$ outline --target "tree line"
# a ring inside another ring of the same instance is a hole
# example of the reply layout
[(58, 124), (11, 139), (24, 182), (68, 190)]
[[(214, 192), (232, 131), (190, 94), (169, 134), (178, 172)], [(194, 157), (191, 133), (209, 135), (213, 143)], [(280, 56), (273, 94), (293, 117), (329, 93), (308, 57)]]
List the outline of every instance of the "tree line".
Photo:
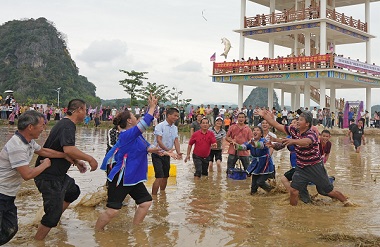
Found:
[(148, 97), (151, 93), (158, 96), (160, 103), (166, 104), (168, 103), (173, 106), (178, 107), (182, 106), (187, 107), (193, 99), (186, 99), (182, 97), (183, 93), (184, 92), (175, 87), (170, 88), (166, 85), (162, 84), (158, 84), (154, 82), (144, 81), (149, 79), (145, 76), (149, 72), (138, 72), (133, 70), (129, 71), (125, 70), (120, 70), (120, 72), (127, 74), (127, 78), (119, 81), (120, 85), (124, 87), (124, 91), (130, 95), (130, 105), (133, 106), (139, 104), (147, 104)]

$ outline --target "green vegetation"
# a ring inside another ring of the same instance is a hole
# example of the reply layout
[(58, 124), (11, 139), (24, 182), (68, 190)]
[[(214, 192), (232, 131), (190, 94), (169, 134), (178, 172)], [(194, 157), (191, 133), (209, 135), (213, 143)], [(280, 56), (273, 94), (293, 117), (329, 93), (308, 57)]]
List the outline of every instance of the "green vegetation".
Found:
[(149, 73), (147, 72), (141, 72), (120, 70), (120, 72), (126, 73), (129, 77), (118, 82), (124, 87), (126, 92), (131, 96), (130, 102), (132, 106), (137, 105), (146, 105), (148, 97), (151, 93), (159, 98), (159, 102), (164, 104), (169, 105), (176, 107), (184, 106), (185, 107), (189, 105), (192, 99), (182, 99), (181, 96), (183, 92), (174, 87), (170, 90), (166, 85), (148, 82), (146, 86), (143, 86), (145, 80), (149, 79), (143, 76)]
[(7, 22), (0, 27), (0, 92), (7, 90), (13, 90), (16, 100), (20, 103), (38, 103), (57, 104), (57, 92), (54, 90), (60, 87), (60, 105), (67, 105), (68, 101), (74, 98), (82, 98), (90, 105), (100, 105), (100, 98), (95, 95), (96, 88), (94, 84), (88, 81), (86, 77), (80, 75), (75, 63), (71, 58), (70, 54), (67, 47), (66, 35), (60, 32), (55, 28), (54, 23), (50, 22), (44, 18), (37, 18), (39, 19), (17, 20)]

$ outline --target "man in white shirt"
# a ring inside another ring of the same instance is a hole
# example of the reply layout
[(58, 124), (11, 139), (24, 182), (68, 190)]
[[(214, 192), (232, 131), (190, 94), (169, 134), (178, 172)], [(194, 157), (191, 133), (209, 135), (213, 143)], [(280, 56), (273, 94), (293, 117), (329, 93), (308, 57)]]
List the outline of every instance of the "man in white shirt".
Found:
[(111, 110), (111, 115), (113, 120), (114, 119), (116, 115), (117, 111), (117, 110), (114, 106)]
[(287, 118), (288, 112), (286, 108), (287, 107), (284, 107), (281, 113), (282, 115), (282, 122), (285, 126), (286, 125), (288, 124), (288, 120)]
[(135, 115), (140, 115), (140, 109), (137, 105), (135, 108)]
[(317, 107), (314, 107), (312, 111), (311, 111), (313, 119), (313, 126), (316, 126), (318, 123), (318, 114)]
[(225, 110), (224, 105), (222, 105), (222, 106), (219, 110), (219, 114), (224, 120), (224, 115), (226, 111), (226, 108)]

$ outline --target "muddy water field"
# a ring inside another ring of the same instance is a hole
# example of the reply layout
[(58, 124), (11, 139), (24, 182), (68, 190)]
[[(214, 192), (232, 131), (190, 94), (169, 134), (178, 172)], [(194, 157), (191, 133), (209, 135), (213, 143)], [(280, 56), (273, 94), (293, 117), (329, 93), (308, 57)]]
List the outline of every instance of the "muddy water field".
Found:
[[(105, 173), (99, 170), (82, 174), (75, 168), (69, 169), (69, 175), (75, 179), (82, 192), (80, 198), (65, 211), (58, 226), (52, 230), (44, 241), (34, 241), (33, 237), (43, 213), (42, 198), (35, 186), (33, 180), (24, 182), (16, 200), (19, 219), (19, 230), (14, 239), (5, 246), (137, 246), (359, 246), (380, 246), (380, 136), (372, 135), (367, 137), (367, 145), (363, 146), (361, 154), (355, 153), (346, 136), (333, 136), (331, 140), (333, 145), (329, 161), (326, 165), (327, 172), (336, 178), (334, 185), (355, 203), (355, 207), (343, 207), (340, 202), (319, 195), (314, 198), (312, 204), (300, 204), (295, 207), (289, 206), (289, 196), (280, 184), (279, 176), (289, 169), (289, 154), (287, 150), (275, 152), (273, 156), (276, 168), (276, 187), (270, 194), (260, 190), (258, 195), (250, 196), (250, 179), (237, 181), (227, 178), (225, 171), (227, 155), (223, 155), (223, 172), (219, 173), (215, 171), (198, 181), (194, 181), (192, 162), (172, 161), (177, 167), (176, 177), (170, 177), (166, 192), (155, 197), (151, 208), (143, 223), (138, 226), (131, 226), (135, 208), (134, 201), (128, 197), (119, 215), (107, 227), (105, 232), (94, 232), (94, 226), (99, 214), (105, 207), (106, 193), (104, 189)], [(77, 128), (77, 146), (83, 151), (94, 156), (100, 164), (105, 154), (107, 129)], [(1, 138), (0, 143), (1, 148), (14, 132), (14, 128), (0, 127)], [(182, 152), (186, 152), (189, 134), (181, 134), (180, 140)], [(50, 132), (46, 129), (37, 141), (42, 145)], [(150, 176), (146, 185), (150, 191), (154, 179)], [(308, 186), (311, 194), (317, 195), (314, 186)], [(146, 133), (146, 139), (152, 142), (153, 138), (151, 133)]]

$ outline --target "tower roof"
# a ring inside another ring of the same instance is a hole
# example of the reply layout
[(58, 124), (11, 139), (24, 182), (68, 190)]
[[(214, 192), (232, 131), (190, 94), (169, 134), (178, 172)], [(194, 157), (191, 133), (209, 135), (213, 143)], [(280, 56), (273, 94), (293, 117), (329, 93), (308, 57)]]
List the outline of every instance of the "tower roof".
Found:
[[(335, 0), (335, 6), (338, 7), (342, 7), (360, 4), (363, 4), (367, 1), (363, 0)], [(281, 11), (284, 9), (289, 9), (293, 7), (294, 7), (294, 1), (284, 0), (276, 0), (276, 10), (280, 10)], [(267, 7), (270, 7), (270, 1), (266, 0), (249, 0), (249, 1), (260, 4)], [(380, 0), (370, 0), (370, 2), (379, 2)]]

